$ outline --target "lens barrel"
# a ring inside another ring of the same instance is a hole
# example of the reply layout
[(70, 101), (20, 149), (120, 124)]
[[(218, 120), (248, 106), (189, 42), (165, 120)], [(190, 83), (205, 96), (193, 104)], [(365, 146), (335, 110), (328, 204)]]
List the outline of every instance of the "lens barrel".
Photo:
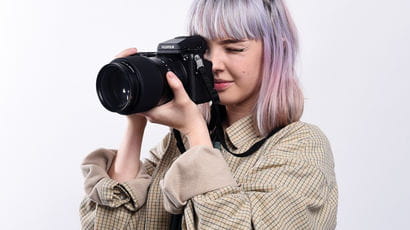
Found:
[(149, 58), (143, 56), (133, 55), (128, 57), (116, 59), (102, 68), (98, 74), (96, 87), (98, 96), (101, 102), (106, 109), (110, 111), (125, 115), (146, 111), (156, 106), (163, 99), (167, 86), (166, 81), (164, 77), (167, 70), (162, 67)]

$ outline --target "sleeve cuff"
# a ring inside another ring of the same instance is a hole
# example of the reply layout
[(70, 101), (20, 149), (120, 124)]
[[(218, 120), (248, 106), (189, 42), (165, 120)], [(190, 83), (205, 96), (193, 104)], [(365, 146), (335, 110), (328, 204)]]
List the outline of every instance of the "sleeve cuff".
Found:
[(164, 208), (169, 212), (175, 214), (181, 213), (188, 200), (197, 195), (228, 186), (238, 186), (224, 158), (219, 150), (205, 146), (195, 146), (190, 149), (180, 156), (178, 158), (171, 166), (160, 183), (160, 187), (163, 193), (164, 201)]
[(123, 183), (120, 183), (110, 178), (107, 172), (111, 165), (116, 154), (116, 150), (98, 149), (87, 156), (84, 160), (81, 166), (82, 171), (85, 178), (84, 185), (85, 191), (89, 198), (98, 204), (115, 208), (124, 205), (131, 211), (135, 211), (145, 203), (148, 189), (151, 182), (151, 176), (148, 175), (142, 162), (140, 160), (140, 168), (137, 176), (133, 179)]

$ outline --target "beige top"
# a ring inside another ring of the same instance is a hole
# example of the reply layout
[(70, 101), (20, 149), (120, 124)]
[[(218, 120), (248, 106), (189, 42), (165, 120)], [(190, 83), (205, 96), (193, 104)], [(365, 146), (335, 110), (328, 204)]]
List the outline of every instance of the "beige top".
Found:
[[(257, 152), (247, 157), (236, 157), (224, 150), (200, 146), (191, 148), (181, 155), (178, 150), (172, 133), (168, 134), (159, 145), (151, 150), (149, 158), (145, 159), (136, 178), (124, 183), (119, 183), (109, 178), (107, 172), (116, 154), (116, 150), (99, 149), (88, 155), (81, 166), (85, 179), (85, 189), (86, 195), (80, 206), (82, 229), (115, 230), (124, 229), (130, 230), (143, 229), (168, 229), (172, 213), (183, 213), (181, 229), (334, 229), (336, 225), (338, 194), (332, 153), (328, 140), (316, 126), (301, 122), (294, 122), (281, 130), (270, 138), (266, 142)], [(240, 153), (245, 151), (255, 143), (260, 140), (249, 116), (238, 121), (226, 129), (228, 146), (233, 152)]]

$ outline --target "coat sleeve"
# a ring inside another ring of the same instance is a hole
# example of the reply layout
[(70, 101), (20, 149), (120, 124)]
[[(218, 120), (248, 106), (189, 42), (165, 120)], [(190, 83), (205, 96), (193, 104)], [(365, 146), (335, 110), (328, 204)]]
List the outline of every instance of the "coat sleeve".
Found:
[[(181, 205), (186, 205), (184, 212), (184, 229), (334, 229), (336, 222), (337, 198), (337, 187), (331, 174), (327, 175), (326, 170), (322, 170), (321, 164), (334, 164), (322, 158), (323, 162), (315, 162), (285, 154), (279, 149), (274, 150), (268, 154), (264, 154), (250, 170), (250, 172), (238, 184), (230, 182), (231, 174), (221, 169), (216, 160), (208, 160), (202, 148), (201, 153), (193, 151), (194, 156), (177, 159), (166, 174), (162, 183), (162, 188), (170, 206), (169, 211), (174, 212), (182, 211)], [(305, 140), (301, 143), (293, 143), (293, 147), (297, 146), (294, 153), (303, 152), (301, 155), (311, 154), (317, 156), (328, 155), (330, 150), (326, 141)], [(171, 185), (171, 182), (178, 182), (179, 178), (184, 178), (184, 186), (194, 188), (194, 191), (188, 191), (180, 186)], [(202, 172), (188, 178), (193, 167)], [(206, 174), (210, 177), (196, 177), (201, 174)], [(215, 185), (222, 177), (224, 182)], [(212, 151), (216, 154), (216, 150), (207, 150)], [(190, 167), (182, 167), (186, 164)]]
[(157, 146), (150, 150), (150, 155), (144, 162), (140, 161), (140, 168), (136, 177), (126, 182), (120, 183), (110, 178), (108, 174), (109, 169), (117, 152), (116, 150), (104, 149), (98, 149), (86, 156), (81, 166), (82, 172), (85, 178), (84, 182), (85, 196), (80, 205), (80, 217), (82, 229), (126, 229), (130, 224), (130, 217), (134, 215), (133, 220), (138, 219), (138, 211), (145, 203), (148, 189), (151, 183), (151, 178), (154, 171), (169, 140), (169, 135)]

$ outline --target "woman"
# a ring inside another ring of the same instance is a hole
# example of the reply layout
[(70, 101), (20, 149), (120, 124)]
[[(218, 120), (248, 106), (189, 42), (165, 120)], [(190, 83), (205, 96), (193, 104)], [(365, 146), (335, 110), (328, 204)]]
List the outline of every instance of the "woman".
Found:
[[(167, 73), (167, 80), (174, 94), (173, 101), (142, 114), (128, 115), (128, 127), (123, 142), (118, 150), (98, 149), (87, 156), (82, 165), (85, 181), (86, 196), (81, 204), (80, 210), (83, 229), (167, 229), (173, 224), (183, 229), (334, 229), (336, 224), (337, 202), (337, 187), (331, 150), (327, 139), (317, 127), (300, 121), (303, 108), (303, 97), (296, 79), (294, 68), (297, 51), (296, 30), (283, 0), (197, 0), (191, 5), (189, 33), (201, 35), (207, 39), (209, 48), (205, 57), (213, 63), (212, 70), (215, 82), (214, 87), (226, 112), (225, 116), (221, 117), (224, 137), (218, 141), (226, 144), (224, 148), (211, 139), (207, 124), (210, 118), (210, 104), (198, 106), (191, 101), (177, 77), (171, 72)], [(149, 159), (140, 160), (140, 149), (146, 120), (178, 129), (183, 137), (185, 152), (181, 154), (174, 134), (170, 132), (157, 147), (151, 150)], [(136, 49), (127, 49), (117, 56), (121, 57), (135, 53)], [(259, 148), (252, 148), (254, 143), (267, 139)]]

